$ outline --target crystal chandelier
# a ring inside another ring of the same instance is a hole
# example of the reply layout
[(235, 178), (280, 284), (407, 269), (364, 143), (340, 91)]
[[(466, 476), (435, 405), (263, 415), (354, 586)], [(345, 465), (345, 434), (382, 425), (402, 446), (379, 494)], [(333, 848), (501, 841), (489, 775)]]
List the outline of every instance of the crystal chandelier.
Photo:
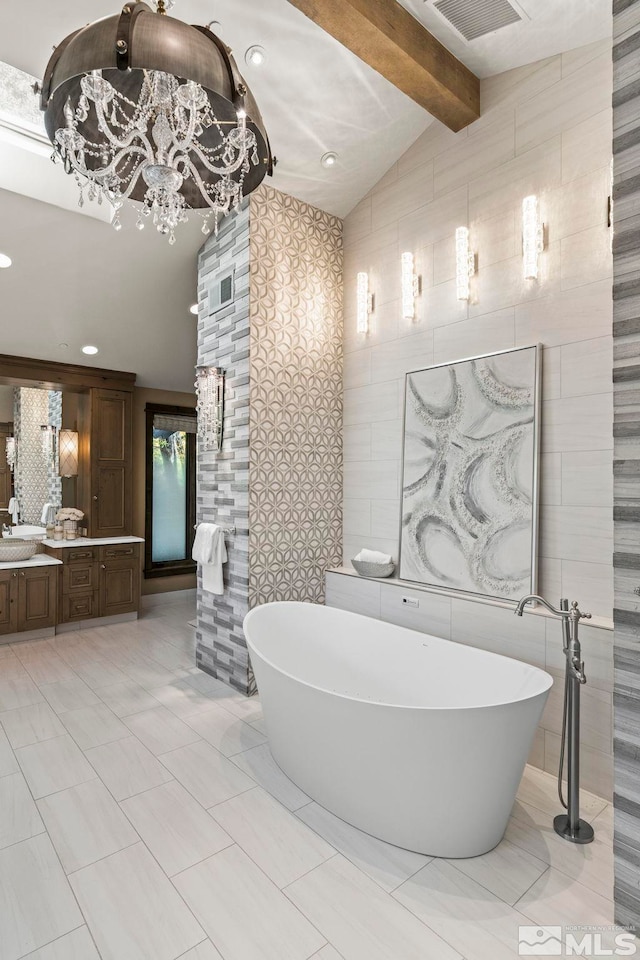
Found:
[(218, 218), (238, 206), (243, 197), (256, 188), (273, 166), (268, 139), (259, 111), (226, 45), (206, 27), (190, 26), (166, 15), (165, 2), (158, 0), (156, 13), (143, 1), (126, 3), (119, 15), (100, 20), (71, 34), (55, 49), (47, 67), (40, 93), (47, 132), (54, 148), (53, 159), (61, 159), (67, 173), (75, 175), (80, 191), (79, 206), (87, 199), (110, 202), (114, 208), (113, 227), (121, 229), (120, 211), (127, 200), (140, 201), (136, 226), (143, 230), (147, 218), (174, 244), (176, 226), (186, 220), (189, 208), (204, 215), (203, 232), (208, 233), (211, 216), (217, 229)]

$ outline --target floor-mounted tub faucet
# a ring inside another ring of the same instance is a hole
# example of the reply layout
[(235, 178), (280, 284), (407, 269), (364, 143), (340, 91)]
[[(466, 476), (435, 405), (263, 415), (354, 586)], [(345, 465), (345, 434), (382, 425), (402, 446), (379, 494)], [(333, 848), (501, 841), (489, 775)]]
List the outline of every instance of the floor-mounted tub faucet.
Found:
[[(580, 741), (580, 687), (587, 682), (578, 634), (578, 627), (580, 619), (591, 619), (591, 614), (581, 612), (576, 601), (571, 603), (566, 599), (560, 600), (560, 609), (556, 609), (543, 598), (536, 595), (529, 595), (519, 601), (514, 612), (521, 617), (526, 604), (533, 602), (540, 603), (554, 615), (562, 620), (563, 630), (563, 651), (566, 659), (563, 719), (560, 760), (558, 779), (558, 790), (561, 803), (567, 809), (567, 813), (554, 817), (554, 829), (563, 838), (575, 843), (586, 844), (594, 839), (593, 827), (579, 817), (579, 763)], [(562, 789), (565, 742), (567, 746), (568, 762), (568, 804), (563, 800)]]

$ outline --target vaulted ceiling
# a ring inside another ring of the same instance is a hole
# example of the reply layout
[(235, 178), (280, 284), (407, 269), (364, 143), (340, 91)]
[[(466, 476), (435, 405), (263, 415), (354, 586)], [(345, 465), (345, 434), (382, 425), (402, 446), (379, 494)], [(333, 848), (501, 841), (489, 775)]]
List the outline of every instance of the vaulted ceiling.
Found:
[[(195, 254), (203, 239), (196, 224), (181, 228), (178, 243), (172, 248), (149, 230), (140, 235), (129, 221), (118, 235), (103, 220), (77, 211), (71, 179), (49, 164), (44, 147), (31, 143), (27, 151), (13, 141), (0, 156), (0, 250), (12, 255), (14, 267), (0, 272), (0, 307), (3, 319), (1, 352), (84, 362), (78, 348), (85, 342), (98, 342), (100, 366), (136, 370), (145, 385), (190, 390), (195, 359), (195, 319), (187, 310), (195, 298)], [(432, 121), (428, 114), (284, 0), (178, 0), (171, 14), (194, 24), (215, 21), (213, 28), (230, 46), (261, 107), (278, 164), (272, 185), (333, 213), (345, 215)], [(610, 0), (512, 0), (523, 20), (468, 43), (438, 12), (433, 0), (401, 0), (405, 7), (481, 78), (608, 36), (611, 22)], [(23, 0), (4, 4), (0, 13), (0, 59), (40, 78), (53, 45), (84, 22), (116, 13), (119, 5), (111, 0)], [(244, 63), (244, 53), (251, 44), (261, 44), (267, 56), (260, 68)], [(327, 150), (338, 153), (338, 162), (331, 170), (321, 167), (320, 158)]]

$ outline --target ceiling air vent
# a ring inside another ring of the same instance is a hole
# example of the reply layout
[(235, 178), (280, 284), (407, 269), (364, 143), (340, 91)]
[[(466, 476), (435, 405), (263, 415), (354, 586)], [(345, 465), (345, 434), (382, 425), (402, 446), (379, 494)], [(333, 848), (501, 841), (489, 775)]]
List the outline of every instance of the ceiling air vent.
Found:
[(506, 0), (459, 0), (436, 0), (432, 6), (468, 41), (473, 40), (485, 35), (496, 31), (510, 24), (521, 21), (523, 18), (515, 8)]

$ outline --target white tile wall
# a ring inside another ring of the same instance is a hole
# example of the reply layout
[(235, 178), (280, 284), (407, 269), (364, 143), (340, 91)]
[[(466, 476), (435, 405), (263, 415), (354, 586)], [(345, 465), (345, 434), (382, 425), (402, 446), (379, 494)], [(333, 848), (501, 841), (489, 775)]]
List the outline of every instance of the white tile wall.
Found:
[[(490, 351), (539, 342), (544, 346), (541, 512), (540, 583), (556, 597), (568, 589), (588, 599), (596, 615), (611, 618), (612, 389), (611, 378), (611, 258), (606, 220), (611, 158), (611, 79), (610, 42), (603, 42), (482, 80), (482, 117), (457, 135), (435, 121), (345, 220), (345, 562), (363, 546), (390, 550), (397, 559), (404, 374), (409, 370)], [(539, 194), (547, 241), (538, 282), (522, 279), (520, 223), (522, 197), (533, 191)], [(469, 304), (456, 300), (452, 257), (455, 226), (469, 225), (478, 267)], [(423, 284), (415, 322), (402, 319), (399, 298), (400, 253), (412, 249)], [(355, 332), (355, 274), (367, 269), (377, 302), (368, 336)]]
[[(457, 135), (435, 121), (345, 220), (345, 458), (344, 553), (346, 563), (364, 546), (398, 555), (400, 478), (404, 373), (408, 370), (514, 346), (542, 343), (544, 349), (539, 588), (554, 600), (569, 594), (607, 623), (612, 616), (612, 307), (610, 239), (606, 221), (611, 159), (611, 59), (609, 40), (481, 81), (482, 117)], [(555, 650), (550, 654), (543, 621), (526, 617), (516, 624), (512, 614), (472, 600), (437, 598), (425, 613), (439, 634), (559, 669)], [(393, 586), (359, 582), (338, 586), (331, 578), (327, 602), (420, 628), (421, 614), (398, 607)], [(539, 195), (547, 242), (538, 281), (523, 281), (521, 263), (521, 200), (532, 191)], [(452, 255), (455, 226), (468, 224), (478, 266), (469, 303), (456, 300)], [(423, 284), (414, 322), (402, 319), (399, 298), (400, 254), (411, 249)], [(606, 796), (611, 788), (610, 728), (603, 724), (598, 741), (586, 746), (591, 788)], [(355, 274), (368, 270), (377, 302), (368, 336), (355, 333)], [(532, 761), (551, 769), (557, 755), (557, 710), (550, 710), (536, 741)], [(611, 643), (595, 641), (588, 646), (597, 679), (611, 677)]]

